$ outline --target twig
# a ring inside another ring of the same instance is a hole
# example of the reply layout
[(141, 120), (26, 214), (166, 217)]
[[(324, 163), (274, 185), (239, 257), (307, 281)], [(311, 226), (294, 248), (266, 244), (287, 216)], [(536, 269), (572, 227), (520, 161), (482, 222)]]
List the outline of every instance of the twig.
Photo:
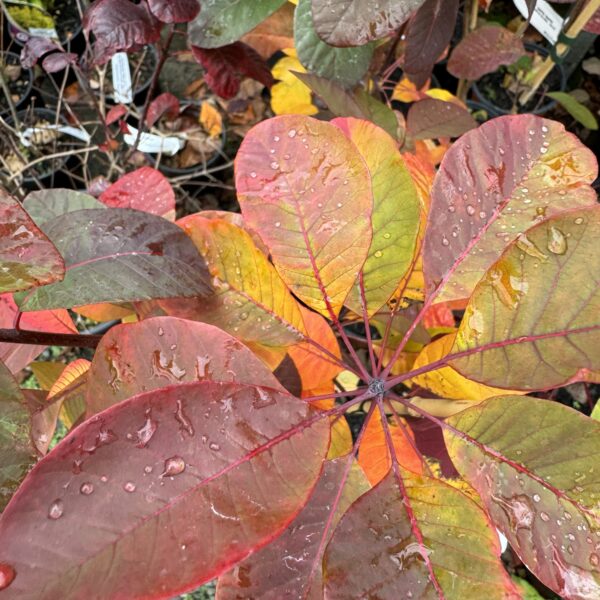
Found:
[(99, 335), (73, 334), (63, 334), (12, 329), (0, 329), (0, 342), (36, 345), (96, 348), (103, 336)]

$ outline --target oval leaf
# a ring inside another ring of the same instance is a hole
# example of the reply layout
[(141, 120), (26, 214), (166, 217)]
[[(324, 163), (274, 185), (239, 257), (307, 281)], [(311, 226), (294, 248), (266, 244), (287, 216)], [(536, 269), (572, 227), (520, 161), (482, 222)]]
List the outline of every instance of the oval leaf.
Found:
[[(505, 535), (513, 548), (535, 576), (563, 598), (589, 600), (600, 597), (600, 553), (598, 549), (600, 533), (600, 513), (598, 506), (600, 478), (597, 466), (600, 453), (600, 423), (557, 403), (526, 397), (507, 396), (492, 398), (451, 418), (447, 422), (456, 430), (444, 429), (444, 435), (450, 456), (459, 471), (477, 490), (496, 525)], [(577, 441), (571, 444), (556, 443), (560, 439)]]
[(244, 138), (236, 159), (236, 186), (241, 209), (248, 227), (257, 231), (269, 249), (274, 264), (283, 280), (302, 301), (325, 316), (338, 313), (365, 260), (371, 240), (370, 220), (372, 205), (369, 171), (356, 148), (335, 125), (306, 117), (289, 115), (273, 118), (254, 127)]
[(412, 263), (420, 221), (420, 209), (418, 195), (412, 179), (394, 140), (380, 128), (368, 121), (346, 118), (332, 121), (354, 144), (367, 164), (371, 177), (373, 200), (372, 224), (373, 236), (367, 258), (362, 269), (364, 298), (357, 281), (344, 304), (361, 316), (363, 303), (370, 317), (376, 313), (392, 295)]
[(567, 209), (595, 205), (596, 194), (589, 184), (598, 176), (595, 156), (573, 135), (566, 132), (562, 124), (532, 115), (518, 115), (497, 118), (462, 136), (446, 153), (436, 177), (432, 191), (431, 209), (424, 244), (424, 270), (429, 294), (447, 276), (436, 301), (467, 298), (485, 271), (499, 256), (508, 243), (543, 217), (549, 217)]
[(177, 296), (203, 296), (209, 291), (208, 274), (205, 264), (190, 239), (175, 225), (160, 217), (136, 210), (115, 208), (82, 210), (65, 214), (45, 223), (42, 228), (62, 253), (66, 264), (66, 276), (62, 282), (34, 290), (26, 295), (21, 304), (21, 310), (36, 310), (106, 302), (121, 302)]
[(40, 228), (46, 222), (63, 214), (83, 209), (97, 209), (105, 207), (101, 202), (92, 196), (86, 193), (78, 191), (65, 189), (56, 188), (36, 191), (29, 193), (23, 202), (23, 206), (29, 215)]
[(379, 598), (482, 598), (503, 600), (519, 598), (499, 558), (500, 550), (498, 539), (485, 514), (476, 504), (461, 492), (438, 480), (403, 472), (401, 485), (391, 471), (380, 483), (357, 500), (343, 517), (327, 548), (323, 565), (326, 597), (334, 599), (368, 598), (373, 589)]
[(95, 414), (138, 393), (166, 387), (174, 384), (205, 380), (261, 385), (278, 389), (282, 389), (274, 376), (251, 351), (230, 335), (211, 325), (169, 317), (155, 317), (136, 323), (119, 325), (109, 330), (103, 337), (98, 347), (91, 365), (86, 399), (88, 414)]
[(407, 115), (407, 133), (416, 139), (426, 139), (446, 137), (457, 137), (468, 131), (477, 127), (477, 122), (466, 109), (454, 103), (432, 98), (426, 98), (412, 104)]
[[(0, 562), (11, 566), (17, 576), (4, 593), (7, 599), (29, 597), (49, 598), (120, 597), (126, 580), (128, 598), (155, 598), (178, 594), (214, 577), (278, 535), (303, 506), (319, 476), (329, 441), (329, 425), (324, 418), (307, 427), (305, 421), (313, 414), (306, 403), (272, 389), (236, 384), (196, 382), (141, 394), (111, 408), (80, 426), (34, 468), (0, 518)], [(182, 417), (188, 422), (187, 432), (181, 429)], [(226, 400), (232, 410), (222, 409)]]
[(474, 291), (460, 326), (452, 353), (467, 351), (466, 356), (452, 360), (450, 364), (468, 378), (494, 386), (524, 390), (546, 389), (585, 377), (586, 371), (600, 369), (600, 316), (598, 310), (600, 290), (596, 277), (600, 270), (600, 255), (596, 250), (600, 232), (600, 205), (590, 208), (567, 212), (539, 224), (511, 244), (500, 260), (492, 266)]

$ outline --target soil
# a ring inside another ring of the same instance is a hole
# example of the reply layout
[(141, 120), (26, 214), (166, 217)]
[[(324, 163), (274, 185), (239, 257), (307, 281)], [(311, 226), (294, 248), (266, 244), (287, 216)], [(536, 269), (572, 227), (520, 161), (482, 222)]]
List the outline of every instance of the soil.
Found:
[[(484, 76), (477, 82), (477, 86), (480, 92), (488, 101), (502, 109), (510, 112), (517, 101), (517, 98), (503, 86), (504, 79), (507, 71), (504, 67), (495, 72)], [(561, 81), (560, 71), (556, 68), (550, 73), (536, 95), (525, 106), (519, 107), (518, 113), (525, 113), (532, 112), (538, 109), (548, 102), (544, 97), (545, 92), (559, 90)]]
[[(31, 82), (32, 77), (32, 73), (29, 69), (25, 69), (20, 66), (20, 61), (18, 55), (3, 53), (0, 59), (0, 69), (2, 69), (5, 79), (8, 85), (13, 103), (17, 105), (27, 92)], [(0, 114), (8, 112), (9, 108), (8, 104), (4, 95), (0, 93)]]
[(62, 42), (69, 40), (76, 34), (81, 25), (80, 17), (76, 2), (73, 0), (55, 0), (53, 14), (55, 22), (55, 27), (61, 41)]

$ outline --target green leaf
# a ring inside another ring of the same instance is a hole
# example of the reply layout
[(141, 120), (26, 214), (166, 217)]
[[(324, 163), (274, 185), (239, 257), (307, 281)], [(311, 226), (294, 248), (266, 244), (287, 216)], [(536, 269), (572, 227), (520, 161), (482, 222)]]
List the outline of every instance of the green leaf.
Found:
[(556, 91), (554, 92), (548, 92), (547, 95), (561, 104), (569, 114), (586, 128), (592, 130), (598, 130), (598, 124), (597, 120), (591, 111), (572, 96), (565, 92)]
[(536, 577), (562, 597), (590, 600), (600, 597), (600, 509), (600, 470), (597, 465), (600, 455), (600, 423), (556, 402), (521, 396), (506, 396), (489, 399), (448, 419), (444, 434), (449, 454), (458, 471), (478, 492), (496, 526), (507, 538), (511, 546)]
[(95, 198), (85, 193), (73, 190), (56, 188), (57, 189), (48, 189), (31, 192), (24, 200), (23, 206), (34, 221), (40, 227), (46, 222), (58, 216), (71, 212), (83, 209), (100, 209), (105, 208), (104, 204)]
[(345, 87), (350, 87), (357, 83), (365, 74), (369, 66), (374, 48), (372, 43), (356, 48), (338, 48), (328, 45), (320, 39), (314, 28), (311, 11), (311, 0), (299, 0), (295, 13), (294, 28), (294, 35), (296, 48), (300, 61), (308, 70), (340, 84)]
[(294, 72), (294, 75), (311, 88), (314, 93), (321, 97), (335, 116), (342, 117), (354, 117), (368, 120), (379, 126), (395, 139), (399, 140), (404, 136), (404, 132), (399, 132), (400, 127), (394, 111), (386, 105), (367, 93), (362, 87), (358, 87), (351, 91), (346, 89), (324, 77), (309, 73)]
[(191, 43), (202, 48), (214, 48), (224, 46), (240, 39), (243, 35), (251, 30), (268, 17), (284, 4), (287, 0), (202, 0), (201, 9), (196, 19), (189, 24), (188, 33)]
[(25, 400), (16, 381), (4, 364), (0, 362), (0, 511), (4, 509), (10, 498), (25, 476), (36, 459), (36, 454), (31, 442), (29, 414), (25, 405)]

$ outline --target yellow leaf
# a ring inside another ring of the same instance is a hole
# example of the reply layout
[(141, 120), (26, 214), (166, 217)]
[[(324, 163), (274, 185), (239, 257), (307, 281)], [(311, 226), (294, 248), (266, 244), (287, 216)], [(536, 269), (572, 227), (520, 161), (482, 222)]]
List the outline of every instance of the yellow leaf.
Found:
[[(77, 359), (65, 367), (62, 373), (50, 390), (48, 396), (48, 400), (53, 399), (62, 403), (59, 415), (61, 420), (69, 430), (85, 412), (85, 384), (87, 380), (87, 373), (90, 367), (91, 363), (84, 359)], [(60, 396), (60, 401), (56, 398)]]
[(200, 123), (212, 139), (222, 134), (222, 117), (218, 110), (207, 101), (202, 101), (199, 119)]
[(285, 49), (286, 56), (277, 61), (272, 70), (273, 77), (279, 81), (271, 89), (271, 106), (274, 113), (278, 115), (285, 114), (291, 114), (312, 115), (319, 111), (312, 103), (311, 89), (297, 78), (292, 71), (304, 73), (306, 71), (297, 58), (295, 49)]
[(65, 367), (64, 363), (46, 362), (33, 362), (30, 366), (42, 390), (50, 390), (55, 381), (59, 378)]
[(122, 319), (134, 312), (131, 307), (108, 303), (98, 303), (100, 304), (84, 305), (73, 308), (73, 311), (87, 318), (100, 322)]
[[(495, 396), (509, 394), (525, 394), (526, 392), (515, 391), (492, 387), (467, 379), (450, 367), (444, 367), (415, 377), (412, 382), (427, 389), (444, 398), (455, 399), (466, 399), (480, 401)], [(454, 343), (455, 333), (437, 339), (426, 346), (421, 352), (413, 365), (414, 369), (430, 364), (446, 356), (450, 351)]]
[(463, 108), (466, 108), (465, 104), (458, 98), (454, 95), (448, 91), (440, 88), (431, 88), (425, 92), (426, 95), (432, 98), (455, 104)]
[(327, 458), (330, 459), (336, 458), (347, 455), (352, 449), (353, 445), (352, 434), (350, 428), (346, 419), (343, 416), (337, 419), (332, 418), (331, 435), (331, 442)]
[(357, 389), (359, 383), (359, 379), (352, 371), (344, 370), (337, 376), (337, 380), (343, 388), (344, 391), (352, 391)]

